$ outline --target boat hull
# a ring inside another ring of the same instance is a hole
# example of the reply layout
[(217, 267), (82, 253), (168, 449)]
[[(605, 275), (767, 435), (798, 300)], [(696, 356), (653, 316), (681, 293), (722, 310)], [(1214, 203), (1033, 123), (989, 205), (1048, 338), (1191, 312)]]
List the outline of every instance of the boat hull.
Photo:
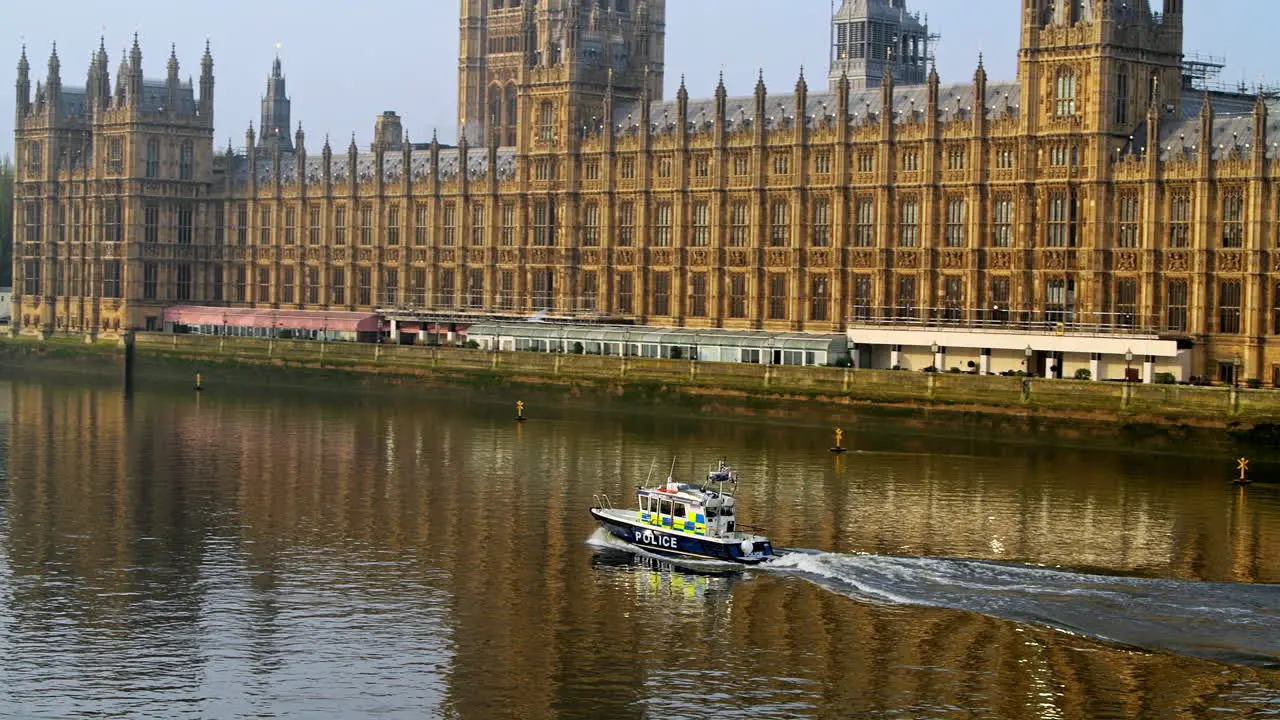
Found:
[(598, 523), (613, 536), (632, 545), (662, 556), (731, 562), (748, 565), (756, 564), (774, 557), (773, 549), (768, 539), (757, 537), (752, 541), (753, 551), (749, 553), (744, 552), (741, 539), (719, 539), (666, 530), (652, 525), (626, 519), (593, 507), (591, 513)]

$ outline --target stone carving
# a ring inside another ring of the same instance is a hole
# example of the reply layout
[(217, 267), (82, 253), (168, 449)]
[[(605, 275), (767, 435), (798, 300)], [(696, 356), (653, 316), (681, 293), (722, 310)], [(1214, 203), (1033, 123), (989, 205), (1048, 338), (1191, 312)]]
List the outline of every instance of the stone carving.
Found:
[(1117, 254), (1115, 258), (1115, 265), (1117, 270), (1121, 271), (1132, 272), (1138, 270), (1138, 258), (1137, 253), (1131, 252), (1123, 252)]
[(1042, 264), (1045, 269), (1056, 270), (1063, 270), (1067, 268), (1067, 261), (1066, 254), (1061, 251), (1047, 251), (1042, 254)]
[(320, 248), (316, 247), (312, 247), (308, 249), (306, 255), (307, 259), (311, 261), (320, 261)]
[(297, 260), (297, 248), (290, 246), (283, 249), (283, 260), (286, 262), (293, 262)]
[(344, 262), (347, 258), (347, 249), (342, 247), (337, 247), (332, 250), (332, 260), (336, 262)]
[(499, 263), (507, 265), (513, 265), (518, 264), (518, 252), (513, 249), (504, 249), (500, 251), (499, 258)]
[(532, 248), (530, 252), (530, 263), (533, 264), (544, 265), (552, 263), (551, 251), (548, 248)]
[(616, 257), (616, 263), (619, 265), (630, 266), (635, 264), (635, 255), (633, 250), (628, 249), (617, 250)]
[(1188, 252), (1170, 252), (1166, 258), (1166, 269), (1171, 272), (1186, 272), (1190, 270), (1190, 257)]
[(829, 251), (825, 250), (816, 250), (811, 252), (810, 259), (810, 266), (816, 268), (829, 268), (831, 265), (831, 256)]
[(456, 263), (456, 253), (454, 249), (450, 248), (444, 248), (439, 251), (439, 262), (444, 263)]
[(665, 267), (671, 266), (673, 258), (671, 250), (667, 249), (656, 249), (651, 251), (652, 264)]
[(415, 263), (426, 263), (428, 260), (428, 250), (425, 248), (416, 248), (411, 251), (411, 260)]
[(386, 250), (385, 259), (389, 262), (399, 262), (401, 255), (401, 250), (398, 248), (390, 248)]
[(1272, 253), (1271, 257), (1272, 261), (1272, 272), (1280, 272), (1280, 252), (1276, 253)]
[(852, 252), (850, 258), (850, 266), (857, 268), (872, 268), (877, 266), (874, 250), (858, 250)]
[(989, 255), (989, 260), (990, 268), (996, 270), (1008, 270), (1012, 268), (1013, 262), (1013, 255), (1009, 252), (994, 252)]
[(895, 263), (896, 267), (904, 269), (917, 269), (920, 263), (919, 252), (912, 250), (897, 250), (895, 253)]
[(594, 249), (590, 249), (582, 251), (582, 264), (592, 266), (599, 265), (600, 263), (599, 251)]
[(357, 255), (357, 260), (360, 262), (373, 262), (373, 253), (372, 248), (359, 248)]
[(468, 264), (479, 265), (485, 264), (486, 258), (486, 250), (483, 248), (473, 248), (468, 251)]
[(1222, 272), (1236, 273), (1242, 271), (1243, 267), (1243, 260), (1242, 255), (1238, 252), (1224, 251), (1218, 253), (1217, 260), (1217, 269)]
[(766, 264), (772, 266), (785, 266), (790, 264), (790, 251), (785, 249), (769, 249), (766, 254)]
[(745, 267), (748, 263), (748, 255), (746, 251), (740, 250), (731, 250), (728, 254), (728, 265), (735, 267)]
[(959, 251), (944, 251), (940, 258), (940, 266), (947, 269), (961, 269), (965, 267), (965, 256), (963, 252)]

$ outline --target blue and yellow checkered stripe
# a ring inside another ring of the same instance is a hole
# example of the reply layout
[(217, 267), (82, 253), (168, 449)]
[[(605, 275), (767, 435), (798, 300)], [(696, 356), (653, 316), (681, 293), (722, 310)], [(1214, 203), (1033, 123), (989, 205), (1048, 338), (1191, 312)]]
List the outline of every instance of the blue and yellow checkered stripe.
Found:
[(639, 515), (641, 522), (666, 529), (706, 536), (707, 532), (706, 518), (703, 513), (696, 514), (692, 520), (685, 518), (676, 518), (640, 510)]

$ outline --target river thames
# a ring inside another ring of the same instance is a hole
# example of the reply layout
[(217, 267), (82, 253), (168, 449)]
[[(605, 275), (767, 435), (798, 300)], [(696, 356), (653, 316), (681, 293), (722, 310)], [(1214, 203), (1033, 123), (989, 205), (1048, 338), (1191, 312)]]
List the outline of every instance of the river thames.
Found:
[[(451, 391), (365, 394), (269, 389), (154, 387), (143, 381), (129, 399), (109, 383), (0, 374), (0, 715), (30, 717), (795, 718), (1196, 718), (1280, 716), (1280, 483), (1231, 486), (1231, 458), (1122, 452), (1044, 442), (935, 433), (889, 420), (848, 424), (850, 454), (831, 455), (830, 427), (764, 419), (677, 416), (604, 399), (532, 397), (527, 424), (512, 423), (514, 399)], [(602, 539), (586, 510), (599, 492), (626, 506), (649, 472), (695, 482), (722, 456), (738, 469), (742, 521), (767, 528), (776, 546), (801, 550), (767, 566), (729, 575), (694, 572), (625, 551)]]

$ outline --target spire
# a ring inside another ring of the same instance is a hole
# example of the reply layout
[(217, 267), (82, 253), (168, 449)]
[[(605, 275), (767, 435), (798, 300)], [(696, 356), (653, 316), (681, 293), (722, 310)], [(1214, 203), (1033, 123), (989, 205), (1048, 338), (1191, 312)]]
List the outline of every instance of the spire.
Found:
[(211, 45), (210, 40), (206, 38), (205, 50), (201, 62), (202, 75), (211, 75), (213, 71), (213, 58), (211, 52)]
[(358, 154), (358, 147), (356, 141), (356, 136), (353, 130), (351, 138), (348, 149), (348, 153), (353, 156)]
[(176, 43), (171, 43), (171, 54), (168, 60), (167, 69), (170, 76), (175, 77), (178, 75), (179, 63), (176, 54)]
[(56, 42), (52, 43), (52, 49), (48, 64), (49, 77), (52, 78), (57, 77), (60, 73), (60, 62), (57, 51)]
[(808, 87), (805, 77), (803, 64), (800, 67), (799, 77), (795, 89), (797, 95), (804, 93), (807, 94)]
[(214, 64), (209, 41), (207, 37), (205, 50), (201, 60), (200, 95), (199, 102), (199, 115), (211, 126), (213, 125), (214, 107), (214, 91), (215, 83), (213, 71)]
[(17, 68), (18, 74), (16, 85), (16, 114), (20, 120), (30, 109), (30, 78), (29, 73), (30, 69), (24, 43)]
[(331, 156), (332, 152), (332, 149), (330, 141), (330, 136), (326, 132), (324, 144), (322, 150), (322, 154), (327, 157)]
[(301, 122), (299, 121), (295, 135), (295, 146), (299, 153), (304, 153), (305, 135)]
[(136, 72), (141, 72), (142, 54), (140, 47), (138, 35), (135, 31), (133, 38), (133, 42), (130, 54), (131, 69)]
[(764, 95), (767, 91), (767, 90), (763, 76), (763, 69), (761, 68), (758, 75), (758, 81), (755, 90), (756, 95)]
[(723, 69), (720, 71), (715, 94), (715, 98), (718, 100), (724, 100), (727, 96), (727, 90), (725, 84)]
[(988, 79), (984, 64), (983, 52), (979, 52), (978, 57), (978, 62), (974, 77), (975, 83), (985, 83)]
[(278, 52), (277, 53), (273, 61), (272, 72), (272, 78), (277, 79), (282, 79), (282, 64)]
[(18, 65), (18, 71), (20, 78), (29, 74), (29, 70), (30, 68), (26, 52), (25, 44), (22, 45), (20, 59)]

